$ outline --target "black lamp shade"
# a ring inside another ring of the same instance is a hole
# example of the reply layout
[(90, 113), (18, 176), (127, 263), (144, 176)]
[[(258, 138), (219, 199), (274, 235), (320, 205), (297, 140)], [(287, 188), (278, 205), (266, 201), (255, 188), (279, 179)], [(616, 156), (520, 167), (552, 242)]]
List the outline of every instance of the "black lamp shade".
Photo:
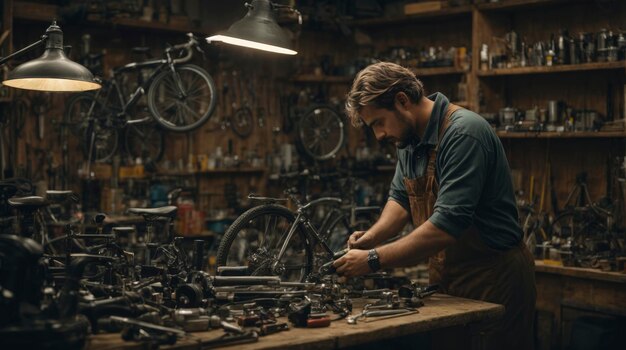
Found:
[(298, 54), (293, 49), (288, 33), (277, 24), (272, 8), (271, 3), (267, 0), (253, 0), (245, 17), (231, 25), (231, 26), (226, 32), (206, 38), (208, 42), (215, 41), (221, 41), (229, 44), (253, 48), (261, 50), (290, 55)]
[(83, 66), (68, 59), (63, 50), (63, 37), (60, 29), (56, 24), (52, 24), (46, 32), (48, 38), (46, 42), (46, 49), (42, 56), (38, 58), (22, 64), (17, 67), (9, 73), (7, 79), (1, 83), (11, 87), (30, 90), (63, 92), (95, 90), (101, 88), (100, 84), (96, 83), (92, 74), (88, 69)]

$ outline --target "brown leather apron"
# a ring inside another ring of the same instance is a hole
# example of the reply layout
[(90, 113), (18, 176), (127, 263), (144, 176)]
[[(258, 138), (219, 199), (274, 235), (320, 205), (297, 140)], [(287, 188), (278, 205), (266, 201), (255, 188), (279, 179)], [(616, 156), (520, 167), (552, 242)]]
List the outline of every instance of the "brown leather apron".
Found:
[[(485, 348), (490, 349), (529, 349), (533, 349), (533, 327), (536, 293), (534, 271), (534, 259), (523, 243), (506, 251), (500, 251), (489, 247), (481, 239), (478, 229), (472, 225), (454, 244), (429, 259), (429, 272), (430, 282), (440, 284), (442, 291), (450, 295), (502, 304), (506, 307), (505, 316), (495, 322), (481, 324), (479, 329), (472, 330), (471, 336), (479, 336), (478, 341), (475, 337), (472, 342), (480, 341)], [(439, 188), (435, 176), (436, 157), (441, 139), (449, 124), (449, 117), (461, 107), (449, 103), (444, 118), (440, 121), (438, 145), (429, 151), (427, 168), (425, 174), (414, 179), (403, 178), (410, 202), (411, 214), (415, 227), (421, 225), (432, 215)]]

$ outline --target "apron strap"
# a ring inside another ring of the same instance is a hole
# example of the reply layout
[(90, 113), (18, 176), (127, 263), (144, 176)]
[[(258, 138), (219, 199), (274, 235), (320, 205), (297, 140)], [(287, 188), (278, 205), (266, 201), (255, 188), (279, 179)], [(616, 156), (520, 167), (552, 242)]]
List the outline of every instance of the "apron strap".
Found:
[(439, 128), (438, 141), (436, 146), (429, 151), (429, 155), (427, 168), (426, 173), (427, 179), (427, 184), (426, 193), (433, 193), (436, 195), (438, 191), (438, 185), (435, 179), (435, 169), (436, 157), (442, 137), (445, 132), (449, 126), (451, 116), (455, 112), (463, 108), (459, 106), (451, 103), (449, 103), (442, 121)]

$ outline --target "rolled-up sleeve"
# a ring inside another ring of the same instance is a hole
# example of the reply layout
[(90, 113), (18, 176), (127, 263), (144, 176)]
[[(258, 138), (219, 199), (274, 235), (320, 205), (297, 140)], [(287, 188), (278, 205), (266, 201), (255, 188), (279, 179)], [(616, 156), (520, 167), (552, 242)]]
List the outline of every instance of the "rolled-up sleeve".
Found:
[(398, 160), (395, 173), (390, 186), (389, 195), (389, 199), (387, 200), (392, 200), (398, 203), (408, 212), (410, 212), (410, 206), (408, 197), (405, 186), (403, 180), (403, 175), (400, 167), (400, 163)]
[(472, 136), (455, 132), (448, 137), (440, 146), (438, 157), (439, 185), (439, 190), (433, 213), (429, 220), (438, 228), (457, 238), (472, 224), (475, 210), (481, 196), (489, 167), (489, 153), (483, 145), (477, 139)]

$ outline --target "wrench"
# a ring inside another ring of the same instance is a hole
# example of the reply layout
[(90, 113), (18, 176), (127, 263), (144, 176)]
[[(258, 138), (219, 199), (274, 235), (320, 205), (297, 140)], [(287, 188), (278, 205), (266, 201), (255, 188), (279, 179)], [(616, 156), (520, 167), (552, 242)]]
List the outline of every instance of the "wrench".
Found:
[(385, 310), (366, 310), (356, 315), (347, 318), (347, 323), (351, 325), (356, 325), (359, 318), (390, 316), (395, 317), (400, 316), (417, 313), (418, 311), (414, 309), (389, 309)]

